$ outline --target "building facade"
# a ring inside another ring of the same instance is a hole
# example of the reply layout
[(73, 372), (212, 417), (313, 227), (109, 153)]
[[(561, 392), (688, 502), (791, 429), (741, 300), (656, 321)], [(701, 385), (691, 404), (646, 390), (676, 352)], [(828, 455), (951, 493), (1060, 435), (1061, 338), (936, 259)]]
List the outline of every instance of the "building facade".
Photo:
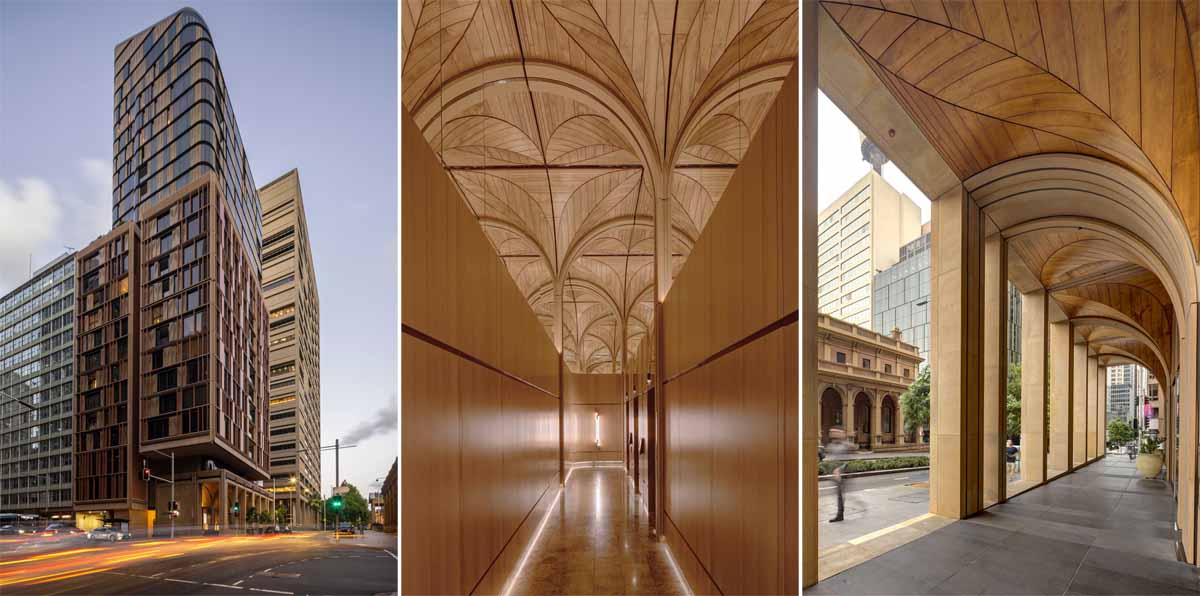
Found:
[(119, 225), (78, 252), (75, 266), (77, 295), (75, 328), (77, 385), (75, 439), (74, 507), (78, 527), (91, 529), (105, 522), (123, 523), (130, 532), (144, 532), (152, 522), (147, 516), (146, 485), (140, 481), (140, 458), (137, 454), (141, 433), (140, 334), (136, 323), (139, 319), (141, 300), (139, 267), (141, 244), (137, 226), (131, 222)]
[(64, 254), (32, 274), (29, 280), (0, 299), (0, 511), (60, 520), (71, 517), (73, 462), (74, 362), (75, 260), (73, 254)]
[[(900, 247), (898, 262), (875, 274), (872, 284), (872, 321), (870, 326), (875, 332), (887, 335), (899, 328), (903, 340), (918, 347), (921, 358), (925, 361), (929, 360), (931, 335), (929, 306), (930, 301), (931, 234), (928, 222), (922, 226), (922, 235)], [(1010, 365), (1020, 363), (1021, 315), (1022, 311), (1020, 294), (1010, 282), (1008, 288), (1008, 361)]]
[(1107, 421), (1119, 419), (1132, 423), (1136, 419), (1138, 404), (1145, 403), (1148, 387), (1148, 371), (1141, 366), (1130, 364), (1107, 366)]
[(144, 219), (145, 212), (207, 173), (215, 173), (239, 240), (255, 269), (259, 268), (258, 241), (261, 237), (261, 214), (255, 186), (211, 35), (201, 15), (186, 7), (118, 44), (115, 49), (113, 224)]
[(881, 334), (825, 315), (818, 315), (817, 354), (817, 386), (820, 397), (819, 431), (822, 444), (830, 441), (830, 429), (840, 429), (846, 432), (849, 440), (863, 448), (875, 450), (909, 449), (922, 444), (920, 428), (906, 433), (899, 399), (916, 378), (922, 361), (917, 346), (903, 342), (898, 336)]
[(317, 524), (316, 512), (304, 505), (304, 493), (319, 493), (321, 489), (320, 450), (320, 347), (319, 301), (299, 176), (295, 169), (259, 189), (263, 215), (263, 292), (269, 319), (269, 407), (271, 489), (288, 512), (288, 524), (309, 528)]
[(899, 261), (901, 246), (921, 236), (921, 215), (919, 207), (908, 197), (898, 192), (872, 169), (853, 185), (837, 200), (823, 210), (818, 217), (818, 311), (856, 325), (870, 326), (873, 318), (873, 277), (876, 272), (890, 267)]
[[(80, 326), (76, 340), (89, 349), (79, 360), (89, 376), (80, 373), (79, 403), (98, 408), (94, 429), (89, 418), (78, 434), (92, 433), (88, 442), (77, 444), (77, 461), (96, 462), (92, 489), (76, 481), (76, 489), (94, 522), (124, 521), (153, 535), (167, 524), (186, 533), (242, 529), (247, 514), (274, 509), (273, 497), (261, 486), (268, 478), (267, 319), (261, 281), (261, 211), (208, 28), (195, 10), (183, 9), (115, 46), (113, 230), (81, 255), (80, 287), (89, 289), (79, 304), (104, 309), (131, 338), (126, 347), (109, 335), (87, 337), (95, 323), (112, 327), (108, 318)], [(130, 268), (127, 283), (104, 271), (93, 280), (93, 259), (109, 259), (116, 241), (126, 252), (117, 265)], [(128, 308), (117, 305), (113, 283), (129, 293)], [(129, 474), (129, 467), (150, 469), (150, 480)], [(171, 516), (168, 507), (172, 492), (179, 508)], [(132, 361), (122, 367), (119, 362), (123, 352)], [(122, 412), (136, 428), (123, 425)], [(144, 499), (144, 510), (136, 508), (139, 495)]]

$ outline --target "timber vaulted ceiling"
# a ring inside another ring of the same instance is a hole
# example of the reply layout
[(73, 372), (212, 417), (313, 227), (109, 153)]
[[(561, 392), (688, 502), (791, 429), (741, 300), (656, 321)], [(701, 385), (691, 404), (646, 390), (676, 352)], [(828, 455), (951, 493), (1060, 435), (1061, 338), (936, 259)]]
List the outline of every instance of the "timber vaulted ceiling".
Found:
[(1196, 62), (1200, 54), (1200, 2), (1178, 1), (821, 0), (821, 7), (858, 54), (1009, 243), (1012, 250), (1073, 323), (1077, 341), (1087, 341), (1110, 362), (1139, 362), (1166, 380), (1177, 365), (1182, 306), (1196, 299), (1195, 256), (1200, 243), (1200, 119)]
[(671, 278), (679, 271), (794, 62), (798, 45), (798, 4), (793, 0), (573, 0), (402, 0), (402, 101), (449, 172), (517, 284), (563, 354), (568, 368), (577, 372), (618, 372), (624, 353), (632, 353), (646, 335), (655, 313), (655, 199), (670, 201)]

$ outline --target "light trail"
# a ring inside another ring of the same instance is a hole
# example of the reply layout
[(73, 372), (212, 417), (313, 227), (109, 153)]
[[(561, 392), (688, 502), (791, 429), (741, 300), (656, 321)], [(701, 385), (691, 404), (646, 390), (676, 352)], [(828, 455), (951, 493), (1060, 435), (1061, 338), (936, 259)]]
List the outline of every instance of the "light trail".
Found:
[(71, 579), (139, 564), (139, 562), (174, 558), (215, 548), (230, 549), (231, 554), (219, 559), (249, 556), (279, 551), (279, 540), (308, 540), (314, 536), (304, 534), (264, 536), (212, 536), (167, 540), (137, 541), (67, 549), (30, 555), (8, 560), (0, 560), (0, 586), (25, 585), (31, 586)]

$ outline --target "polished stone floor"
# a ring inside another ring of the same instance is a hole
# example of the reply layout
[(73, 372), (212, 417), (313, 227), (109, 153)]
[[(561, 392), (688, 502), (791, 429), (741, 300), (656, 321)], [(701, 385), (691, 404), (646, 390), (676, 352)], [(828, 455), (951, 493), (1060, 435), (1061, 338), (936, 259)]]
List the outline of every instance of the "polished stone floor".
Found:
[(665, 544), (657, 542), (650, 536), (645, 506), (621, 467), (577, 467), (571, 473), (560, 502), (556, 505), (513, 588), (513, 594), (546, 595), (554, 594), (603, 595), (630, 594), (686, 594), (687, 590), (668, 558)]
[(972, 518), (952, 523), (880, 556), (827, 579), (804, 591), (810, 594), (1200, 594), (1200, 570), (1176, 560), (1173, 534), (1174, 502), (1165, 481), (1140, 479), (1131, 461), (1122, 455), (1112, 456), (999, 504)]

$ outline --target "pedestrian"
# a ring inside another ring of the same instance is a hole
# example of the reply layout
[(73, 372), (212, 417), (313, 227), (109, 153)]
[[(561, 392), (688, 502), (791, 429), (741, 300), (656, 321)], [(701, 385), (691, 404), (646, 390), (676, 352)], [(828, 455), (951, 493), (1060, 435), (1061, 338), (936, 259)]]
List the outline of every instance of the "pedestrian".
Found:
[[(845, 472), (848, 461), (844, 461), (833, 470), (833, 479), (837, 492), (837, 514), (830, 522), (840, 522), (844, 520), (844, 514)], [(852, 445), (845, 438), (845, 433), (842, 429), (830, 429), (830, 443), (828, 451), (835, 456), (831, 459), (837, 459), (836, 455), (852, 451)]]
[(1014, 471), (1016, 467), (1017, 457), (1019, 450), (1013, 443), (1012, 439), (1008, 439), (1006, 445), (1006, 457), (1007, 465), (1008, 481), (1011, 481)]

